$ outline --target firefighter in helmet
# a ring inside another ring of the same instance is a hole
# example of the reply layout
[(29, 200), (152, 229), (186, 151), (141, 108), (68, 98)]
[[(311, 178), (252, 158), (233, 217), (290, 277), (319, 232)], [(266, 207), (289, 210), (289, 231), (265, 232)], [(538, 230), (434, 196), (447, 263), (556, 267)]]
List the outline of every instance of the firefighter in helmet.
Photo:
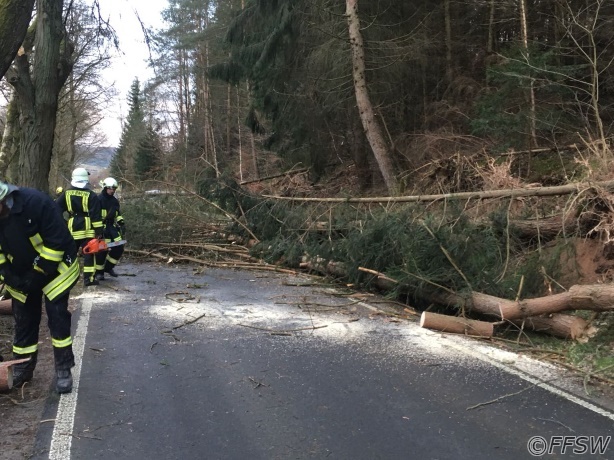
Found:
[(54, 356), (56, 375), (56, 389), (60, 394), (72, 391), (72, 380), (71, 369), (74, 365), (71, 331), (71, 314), (68, 309), (69, 292), (79, 278), (79, 266), (75, 244), (56, 205), (49, 196), (37, 190), (19, 187), (0, 181), (0, 274), (11, 297), (15, 324), (13, 346), (14, 359), (30, 359), (26, 362), (15, 364), (13, 370), (13, 385), (17, 387), (32, 379), (37, 360), (40, 324), (44, 297)]
[[(84, 168), (79, 167), (72, 171), (71, 187), (61, 193), (56, 201), (62, 211), (68, 213), (68, 228), (73, 237), (77, 248), (82, 248), (87, 242), (93, 238), (102, 236), (102, 226), (100, 202), (95, 192), (89, 188), (89, 172)], [(83, 254), (83, 268), (84, 286), (90, 286), (99, 284), (95, 277), (95, 260), (93, 254)]]
[[(99, 196), (99, 200), (101, 204), (103, 225), (103, 235), (107, 243), (114, 242), (122, 240), (125, 233), (125, 223), (120, 211), (120, 205), (118, 199), (114, 196), (119, 184), (113, 177), (108, 177), (102, 181), (102, 191)], [(97, 280), (104, 280), (105, 272), (114, 278), (118, 276), (114, 269), (118, 263), (124, 251), (124, 245), (119, 245), (108, 249), (108, 251), (100, 252), (96, 254), (96, 276)]]

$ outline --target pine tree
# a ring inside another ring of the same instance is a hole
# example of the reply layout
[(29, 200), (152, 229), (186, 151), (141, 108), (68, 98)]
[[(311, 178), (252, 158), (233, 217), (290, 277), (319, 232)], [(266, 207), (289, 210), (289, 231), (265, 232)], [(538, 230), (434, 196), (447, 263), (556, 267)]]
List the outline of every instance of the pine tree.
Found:
[(120, 180), (131, 182), (138, 178), (135, 165), (138, 151), (140, 145), (147, 133), (143, 108), (143, 103), (139, 81), (136, 77), (130, 89), (128, 104), (129, 110), (126, 122), (123, 128), (119, 146), (115, 153), (111, 163), (111, 172)]
[(159, 161), (161, 152), (159, 136), (152, 127), (148, 127), (144, 136), (139, 144), (135, 157), (134, 164), (134, 172), (137, 179), (142, 180), (152, 179), (158, 171)]

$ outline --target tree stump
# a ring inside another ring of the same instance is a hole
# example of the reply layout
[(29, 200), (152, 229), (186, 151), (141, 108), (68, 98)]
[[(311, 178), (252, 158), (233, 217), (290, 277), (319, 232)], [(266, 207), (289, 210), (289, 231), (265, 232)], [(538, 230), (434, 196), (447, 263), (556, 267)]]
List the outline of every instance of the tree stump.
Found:
[(494, 324), (489, 322), (479, 321), (458, 317), (450, 316), (427, 312), (423, 312), (421, 316), (420, 327), (446, 332), (483, 337), (492, 337), (494, 329)]

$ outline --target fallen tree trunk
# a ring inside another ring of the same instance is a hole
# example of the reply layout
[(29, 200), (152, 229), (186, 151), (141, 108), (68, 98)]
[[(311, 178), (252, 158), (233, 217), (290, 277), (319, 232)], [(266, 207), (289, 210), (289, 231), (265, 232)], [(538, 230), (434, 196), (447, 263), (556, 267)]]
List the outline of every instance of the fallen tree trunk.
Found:
[(590, 327), (589, 322), (577, 316), (561, 314), (554, 314), (549, 316), (537, 317), (532, 317), (521, 320), (515, 320), (511, 322), (516, 326), (538, 332), (542, 332), (559, 338), (578, 340), (588, 338), (596, 332), (595, 328)]
[(501, 298), (478, 292), (472, 292), (467, 298), (457, 294), (442, 293), (432, 293), (428, 298), (450, 305), (462, 306), (469, 311), (473, 311), (492, 316), (502, 320), (512, 320), (571, 310), (614, 311), (614, 285), (597, 284), (595, 285), (576, 285), (571, 287), (568, 292), (543, 297), (514, 301)]
[[(590, 337), (595, 331), (588, 322), (580, 317), (555, 313), (547, 316), (533, 316), (530, 312), (542, 309), (559, 309), (556, 311), (579, 309), (588, 305), (594, 308), (584, 308), (599, 311), (614, 310), (614, 288), (606, 285), (590, 285), (586, 286), (574, 286), (566, 293), (518, 302), (500, 298), (481, 293), (472, 293), (469, 298), (456, 294), (444, 293), (437, 291), (421, 294), (429, 302), (464, 308), (471, 311), (496, 317), (500, 319), (507, 319), (518, 326), (523, 326), (524, 320), (524, 329), (547, 333), (556, 337), (578, 339)], [(374, 275), (373, 281), (376, 286), (384, 290), (390, 290), (399, 286), (397, 281), (381, 273), (359, 266), (359, 270)], [(513, 320), (512, 315), (521, 319)]]
[(494, 323), (474, 320), (464, 318), (438, 314), (429, 312), (423, 312), (420, 321), (420, 326), (426, 328), (444, 332), (454, 333), (482, 337), (492, 337), (494, 330)]

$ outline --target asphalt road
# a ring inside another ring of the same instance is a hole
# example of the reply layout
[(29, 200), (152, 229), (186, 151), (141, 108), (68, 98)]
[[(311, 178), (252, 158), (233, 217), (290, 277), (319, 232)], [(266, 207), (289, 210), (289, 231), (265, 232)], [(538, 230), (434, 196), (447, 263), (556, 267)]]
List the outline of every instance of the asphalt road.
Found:
[[(56, 422), (40, 425), (35, 458), (69, 459), (514, 459), (533, 458), (526, 445), (533, 436), (541, 436), (552, 451), (540, 458), (614, 458), (614, 441), (591, 455), (590, 442), (606, 442), (614, 424), (614, 413), (601, 402), (572, 396), (559, 372), (515, 356), (490, 350), (481, 345), (420, 329), (412, 321), (392, 322), (384, 315), (374, 315), (373, 309), (309, 283), (309, 278), (259, 272), (208, 270), (201, 274), (186, 266), (122, 264), (117, 271), (125, 275), (83, 293), (75, 319), (75, 350), (83, 355), (75, 369), (75, 392), (50, 401), (46, 418)], [(563, 453), (558, 436), (568, 444)]]

